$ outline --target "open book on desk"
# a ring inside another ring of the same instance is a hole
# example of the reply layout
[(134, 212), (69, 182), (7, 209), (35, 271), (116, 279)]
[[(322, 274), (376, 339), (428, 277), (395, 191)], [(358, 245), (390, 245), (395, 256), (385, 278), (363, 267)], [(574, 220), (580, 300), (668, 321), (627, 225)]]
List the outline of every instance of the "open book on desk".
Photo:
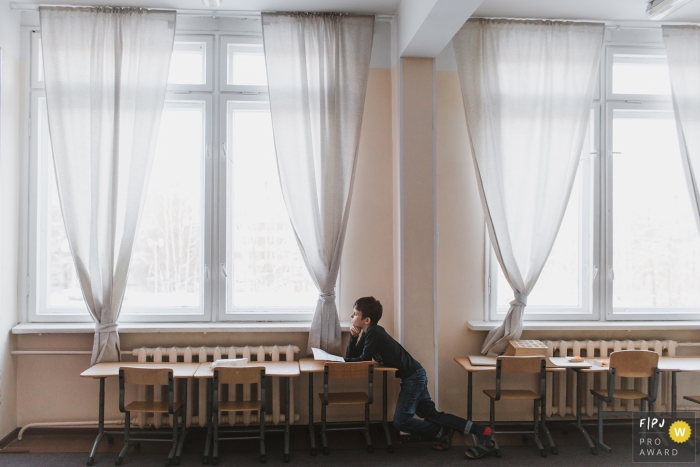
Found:
[(312, 348), (313, 355), (315, 360), (329, 361), (340, 362), (345, 362), (345, 358), (335, 355), (331, 354), (321, 349), (316, 348)]

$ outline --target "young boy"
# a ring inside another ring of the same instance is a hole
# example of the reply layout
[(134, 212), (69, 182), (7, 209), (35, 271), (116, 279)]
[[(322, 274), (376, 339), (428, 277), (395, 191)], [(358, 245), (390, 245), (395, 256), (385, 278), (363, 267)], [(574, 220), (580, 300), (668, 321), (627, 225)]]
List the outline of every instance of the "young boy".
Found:
[[(446, 450), (450, 448), (453, 430), (465, 434), (475, 434), (478, 440), (477, 448), (466, 452), (468, 458), (482, 457), (490, 452), (494, 445), (490, 427), (473, 424), (472, 422), (451, 414), (437, 411), (428, 391), (426, 373), (421, 364), (417, 361), (378, 324), (382, 316), (382, 304), (373, 297), (362, 297), (355, 302), (352, 316), (351, 338), (347, 346), (345, 362), (369, 361), (374, 360), (380, 364), (396, 368), (396, 377), (401, 378), (401, 388), (394, 415), (393, 424), (398, 430), (433, 440), (433, 448), (437, 450)], [(418, 415), (422, 420), (413, 416)]]

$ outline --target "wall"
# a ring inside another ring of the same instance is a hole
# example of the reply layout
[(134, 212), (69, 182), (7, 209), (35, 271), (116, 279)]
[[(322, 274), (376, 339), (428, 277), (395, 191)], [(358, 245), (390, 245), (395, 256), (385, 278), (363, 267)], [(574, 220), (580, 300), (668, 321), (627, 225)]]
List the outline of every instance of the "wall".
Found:
[(20, 106), (23, 89), (22, 62), (20, 56), (20, 14), (10, 10), (9, 0), (0, 0), (0, 49), (2, 49), (2, 65), (0, 101), (0, 306), (0, 318), (0, 438), (12, 431), (17, 425), (17, 413), (15, 404), (16, 392), (16, 374), (15, 363), (10, 354), (14, 346), (14, 339), (10, 332), (12, 327), (17, 323), (18, 273), (20, 201), (20, 156), (22, 148), (22, 132)]

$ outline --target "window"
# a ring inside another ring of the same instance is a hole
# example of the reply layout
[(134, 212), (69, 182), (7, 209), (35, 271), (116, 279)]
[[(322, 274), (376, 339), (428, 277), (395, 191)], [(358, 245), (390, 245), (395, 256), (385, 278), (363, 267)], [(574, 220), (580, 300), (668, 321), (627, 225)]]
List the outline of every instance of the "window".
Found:
[[(610, 320), (699, 319), (700, 293), (694, 285), (700, 281), (700, 237), (692, 212), (682, 164), (672, 105), (668, 65), (662, 44), (640, 47), (636, 45), (609, 44), (602, 53), (600, 80), (603, 92), (597, 92), (592, 105), (591, 118), (576, 180), (561, 228), (547, 263), (529, 299), (525, 314), (527, 320), (603, 319)], [(489, 268), (488, 316), (496, 321), (504, 318), (512, 293), (490, 248)]]
[[(303, 261), (290, 224), (279, 185), (267, 91), (266, 71), (261, 37), (226, 36), (215, 31), (207, 35), (176, 35), (168, 81), (168, 88), (149, 185), (134, 246), (120, 321), (311, 320), (318, 293)], [(41, 55), (40, 31), (32, 31), (30, 38), (32, 61), (30, 77), (32, 114), (30, 181), (30, 264), (29, 319), (33, 321), (92, 321), (86, 309), (70, 253), (57, 194), (48, 125)], [(221, 45), (215, 61), (214, 43)], [(223, 77), (215, 88), (215, 75)]]

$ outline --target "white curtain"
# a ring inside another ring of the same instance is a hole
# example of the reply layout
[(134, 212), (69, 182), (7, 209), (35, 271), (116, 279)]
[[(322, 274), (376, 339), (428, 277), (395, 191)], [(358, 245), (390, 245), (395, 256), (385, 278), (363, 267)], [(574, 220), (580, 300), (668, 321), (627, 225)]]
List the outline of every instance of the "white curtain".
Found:
[(697, 226), (700, 231), (700, 188), (697, 184), (700, 180), (700, 26), (662, 26), (667, 55), (673, 96), (673, 102), (686, 181)]
[(150, 11), (137, 8), (42, 8), (40, 14), (48, 116), (58, 191), (66, 232), (85, 302), (96, 324), (91, 363), (121, 360), (117, 322), (126, 286), (131, 254), (156, 145), (174, 39), (176, 14), (169, 11)]
[(347, 224), (369, 69), (373, 34), (374, 16), (299, 13), (295, 14), (263, 14), (263, 33), (272, 119), (279, 175), (284, 201), (305, 263), (320, 293), (309, 335), (308, 352), (314, 346), (336, 354), (341, 352), (341, 332), (335, 298), (335, 287)]
[(552, 248), (566, 208), (578, 165), (586, 130), (604, 35), (604, 24), (543, 21), (468, 20), (453, 39), (477, 179), (490, 238), (498, 260), (515, 296), (502, 325), (489, 333), (483, 345), (482, 354), (501, 354), (510, 339), (519, 339), (522, 332), (524, 307)]

